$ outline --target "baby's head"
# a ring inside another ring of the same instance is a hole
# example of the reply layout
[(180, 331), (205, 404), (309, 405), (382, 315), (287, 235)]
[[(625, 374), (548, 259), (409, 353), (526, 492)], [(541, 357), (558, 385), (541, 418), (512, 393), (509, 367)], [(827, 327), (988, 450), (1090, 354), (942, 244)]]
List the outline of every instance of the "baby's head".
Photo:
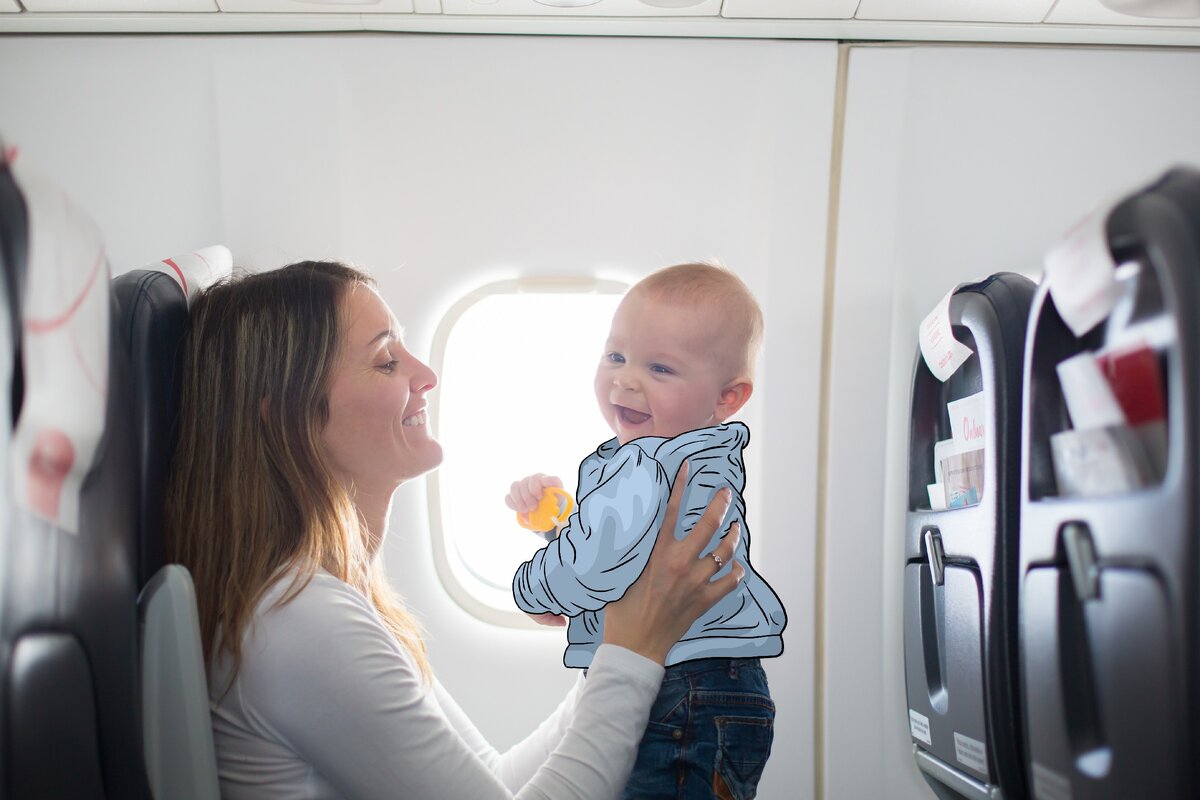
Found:
[(708, 264), (690, 263), (660, 269), (631, 287), (614, 314), (607, 342), (593, 382), (601, 413), (622, 444), (642, 436), (674, 437), (685, 432), (724, 422), (741, 408), (752, 394), (754, 366), (763, 331), (762, 310), (744, 283), (729, 270)]

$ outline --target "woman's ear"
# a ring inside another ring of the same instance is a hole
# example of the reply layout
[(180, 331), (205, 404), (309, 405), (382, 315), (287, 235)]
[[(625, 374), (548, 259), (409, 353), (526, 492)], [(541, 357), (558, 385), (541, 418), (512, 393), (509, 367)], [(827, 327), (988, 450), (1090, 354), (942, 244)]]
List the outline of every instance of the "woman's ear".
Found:
[(714, 419), (720, 424), (732, 416), (743, 407), (753, 393), (753, 384), (748, 380), (740, 379), (727, 385), (720, 392), (717, 405), (714, 412)]

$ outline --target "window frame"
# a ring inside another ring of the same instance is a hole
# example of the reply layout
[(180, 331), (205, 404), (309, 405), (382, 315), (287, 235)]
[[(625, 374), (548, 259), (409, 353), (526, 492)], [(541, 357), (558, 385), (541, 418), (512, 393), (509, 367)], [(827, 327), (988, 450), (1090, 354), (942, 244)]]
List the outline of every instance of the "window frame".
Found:
[[(484, 299), (497, 295), (534, 294), (605, 294), (624, 295), (632, 283), (627, 281), (589, 277), (554, 276), (550, 277), (524, 277), (486, 283), (467, 293), (454, 302), (438, 321), (433, 337), (430, 358), (430, 365), (438, 375), (442, 375), (445, 362), (446, 347), (452, 330), (466, 312)], [(441, 470), (437, 469), (428, 474), (426, 482), (427, 509), (435, 569), (439, 581), (456, 605), (478, 620), (503, 628), (549, 630), (515, 608), (510, 611), (496, 608), (481, 599), (455, 575), (450, 559), (458, 556), (450, 554), (454, 545), (446, 528), (442, 510), (442, 485)], [(441, 392), (434, 392), (430, 397), (432, 435), (439, 438), (441, 420)], [(462, 569), (471, 572), (470, 564), (463, 564)]]

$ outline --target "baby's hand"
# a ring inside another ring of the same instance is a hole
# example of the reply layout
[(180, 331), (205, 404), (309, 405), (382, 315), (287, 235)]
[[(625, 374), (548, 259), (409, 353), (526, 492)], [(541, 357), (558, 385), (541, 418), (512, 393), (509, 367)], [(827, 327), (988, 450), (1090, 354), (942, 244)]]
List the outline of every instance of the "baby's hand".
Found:
[(511, 486), (510, 492), (505, 499), (506, 506), (520, 514), (527, 514), (537, 508), (544, 492), (549, 487), (563, 488), (562, 480), (555, 476), (549, 476), (538, 473), (514, 482)]

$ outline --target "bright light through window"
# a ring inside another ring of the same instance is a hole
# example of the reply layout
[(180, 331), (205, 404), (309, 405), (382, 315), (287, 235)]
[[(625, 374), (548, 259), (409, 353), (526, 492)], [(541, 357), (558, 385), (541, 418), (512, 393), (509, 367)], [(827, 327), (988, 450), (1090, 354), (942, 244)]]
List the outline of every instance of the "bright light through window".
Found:
[(479, 617), (502, 624), (522, 624), (523, 616), (512, 601), (511, 582), (515, 570), (546, 542), (518, 525), (503, 501), (513, 480), (538, 472), (559, 476), (568, 492), (575, 493), (579, 461), (613, 435), (599, 414), (591, 385), (622, 286), (614, 282), (590, 283), (586, 291), (568, 291), (566, 282), (556, 291), (519, 291), (520, 284), (512, 282), (489, 287), (460, 302), (443, 322), (438, 334), (443, 348), (435, 366), (441, 379), (435, 395), (435, 429), (445, 451), (445, 461), (430, 481), (431, 507), (434, 511), (435, 549), (439, 572), (453, 597)]

